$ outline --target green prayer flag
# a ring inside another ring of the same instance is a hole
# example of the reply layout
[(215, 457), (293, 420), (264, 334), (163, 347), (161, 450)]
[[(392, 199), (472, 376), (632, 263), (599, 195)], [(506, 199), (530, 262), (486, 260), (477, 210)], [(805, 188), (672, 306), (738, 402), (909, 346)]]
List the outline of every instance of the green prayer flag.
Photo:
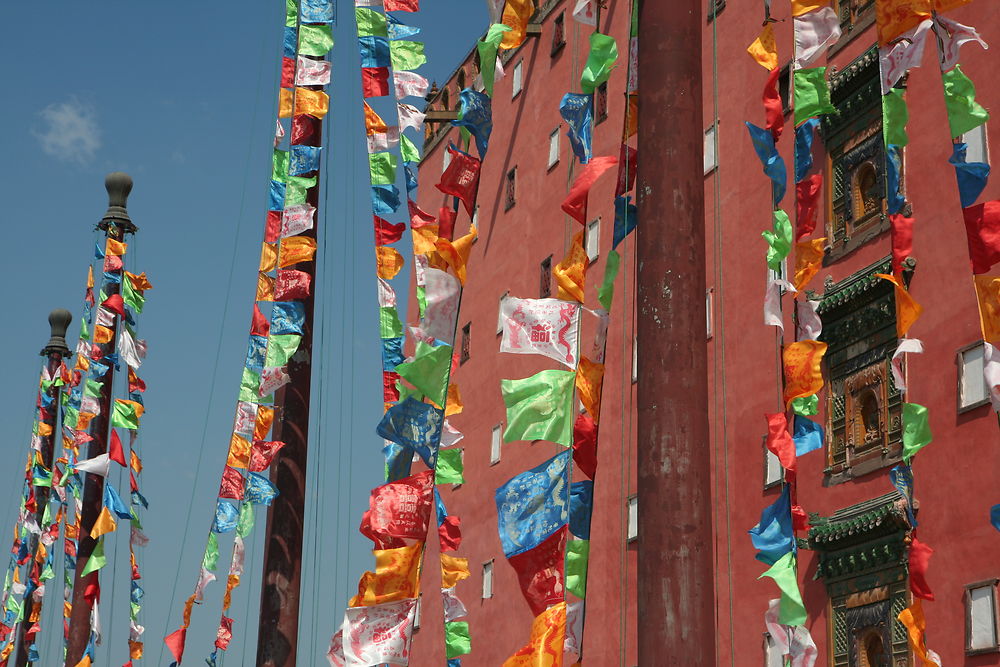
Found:
[(302, 337), (297, 334), (289, 334), (277, 335), (271, 334), (268, 338), (268, 342), (265, 363), (265, 367), (274, 367), (285, 366), (298, 349)]
[(286, 0), (286, 18), (285, 27), (295, 27), (297, 22), (298, 9), (297, 0)]
[(780, 272), (782, 263), (790, 252), (793, 238), (793, 229), (787, 213), (779, 209), (773, 212), (773, 229), (761, 232), (769, 247), (766, 261), (769, 268), (776, 272)]
[(404, 134), (400, 132), (400, 149), (403, 161), (409, 163), (419, 163), (421, 160), (420, 152), (413, 142)]
[(435, 484), (464, 484), (464, 476), (463, 449), (443, 449), (439, 451), (435, 473)]
[(882, 97), (883, 125), (884, 141), (886, 145), (907, 146), (908, 138), (905, 127), (909, 117), (906, 101), (903, 96), (903, 90), (894, 88), (887, 94)]
[(107, 562), (104, 552), (104, 539), (102, 536), (97, 542), (80, 576), (85, 576), (104, 567)]
[[(42, 523), (42, 527), (46, 529), (51, 526), (52, 521), (51, 512), (51, 504), (46, 504), (43, 513)], [(50, 482), (49, 486), (51, 486), (51, 472), (49, 472), (49, 476)]]
[(289, 152), (275, 149), (272, 156), (272, 172), (271, 179), (275, 181), (286, 182), (288, 176), (289, 156)]
[(317, 182), (317, 177), (311, 177), (289, 176), (287, 180), (286, 191), (284, 205), (288, 206), (302, 204), (306, 203), (306, 198), (307, 190), (315, 186)]
[(390, 42), (390, 49), (391, 63), (393, 70), (402, 70), (406, 71), (416, 69), (425, 63), (427, 59), (424, 53), (424, 43), (416, 41), (404, 40), (394, 40)]
[(619, 270), (621, 255), (614, 250), (611, 250), (608, 255), (602, 284), (598, 290), (598, 299), (604, 309), (610, 313), (614, 291), (614, 282)]
[(79, 410), (76, 408), (66, 406), (63, 411), (63, 425), (74, 430), (78, 424)]
[(140, 603), (130, 602), (130, 616), (132, 620), (136, 619), (141, 608)]
[(139, 428), (139, 417), (135, 403), (125, 401), (117, 398), (114, 402), (111, 419), (111, 426), (134, 430)]
[(477, 50), (480, 62), (480, 72), (485, 90), (488, 96), (493, 97), (495, 75), (495, 69), (498, 49), (503, 37), (504, 33), (511, 30), (509, 26), (502, 24), (492, 24), (483, 40), (477, 43)]
[(252, 503), (245, 502), (241, 505), (237, 524), (236, 531), (236, 535), (241, 538), (245, 538), (252, 530), (255, 524), (255, 520), (254, 507)]
[(601, 84), (608, 80), (614, 64), (618, 57), (618, 51), (616, 43), (613, 37), (595, 32), (590, 34), (590, 50), (587, 61), (581, 76), (581, 87), (584, 93), (590, 94)]
[(469, 623), (466, 621), (451, 621), (445, 623), (446, 658), (450, 660), (459, 656), (471, 653), (471, 640), (469, 630)]
[(396, 387), (399, 394), (399, 402), (405, 401), (409, 396), (422, 403), (425, 395), (418, 390), (408, 385), (400, 380), (396, 380)]
[(791, 404), (793, 412), (801, 416), (810, 416), (818, 414), (818, 395), (814, 394), (813, 395), (794, 399)]
[(84, 396), (100, 398), (101, 392), (104, 383), (90, 379), (85, 380), (84, 393), (83, 391)]
[(961, 70), (961, 66), (957, 66), (942, 75), (947, 112), (952, 136), (958, 137), (986, 122), (989, 118), (989, 113), (975, 101), (975, 87), (973, 83)]
[(426, 294), (426, 288), (423, 286), (416, 286), (416, 297), (418, 302), (419, 312), (419, 318), (423, 319), (427, 307)]
[(358, 7), (355, 9), (358, 37), (371, 36), (386, 37), (388, 36), (386, 19), (385, 15), (378, 11), (365, 7)]
[(418, 341), (414, 357), (412, 361), (402, 363), (397, 365), (395, 371), (404, 379), (431, 399), (438, 407), (443, 408), (446, 400), (453, 347), (446, 345), (432, 346), (422, 341)]
[(89, 331), (86, 319), (81, 319), (81, 324), (79, 338), (85, 340), (89, 340), (90, 338)]
[(390, 185), (395, 183), (397, 166), (398, 166), (396, 156), (388, 152), (378, 152), (369, 154), (370, 179), (372, 185)]
[(245, 402), (260, 402), (259, 390), (260, 386), (261, 378), (259, 373), (248, 368), (244, 368), (241, 379), (238, 400)]
[(327, 24), (311, 25), (304, 24), (299, 26), (299, 32), (298, 51), (299, 55), (304, 55), (318, 57), (322, 57), (326, 55), (334, 45), (331, 26)]
[(826, 77), (826, 67), (796, 69), (793, 74), (794, 102), (794, 121), (796, 125), (821, 114), (836, 113), (837, 109), (831, 103), (829, 86)]
[(805, 623), (807, 616), (797, 581), (794, 552), (789, 552), (776, 562), (764, 573), (757, 578), (769, 577), (773, 579), (781, 591), (779, 614), (779, 622), (784, 625), (799, 626)]
[(218, 540), (216, 533), (210, 531), (205, 552), (203, 557), (202, 568), (209, 571), (215, 571), (217, 567), (219, 556)]
[(135, 527), (140, 530), (143, 528), (142, 523), (134, 506), (129, 509), (130, 517), (130, 525)]
[(586, 595), (586, 589), (590, 544), (590, 540), (571, 540), (567, 543), (565, 567), (566, 590), (583, 599)]
[(523, 440), (545, 440), (555, 442), (569, 447), (573, 440), (572, 427), (575, 416), (573, 406), (573, 395), (576, 375), (573, 371), (553, 370), (544, 370), (526, 379), (501, 381), (501, 388), (506, 409), (508, 424), (503, 435), (504, 442)]
[(395, 306), (385, 306), (379, 308), (380, 322), (380, 337), (383, 339), (396, 338), (403, 335), (403, 327), (398, 315), (397, 310)]
[(129, 279), (126, 276), (122, 281), (122, 294), (124, 303), (131, 308), (137, 313), (141, 314), (145, 303), (145, 297), (141, 292), (134, 289)]
[(913, 403), (904, 403), (902, 407), (903, 441), (903, 459), (908, 465), (917, 452), (932, 441), (932, 436), (929, 424), (929, 413), (926, 407)]
[(43, 469), (43, 471), (40, 475), (37, 468), (33, 468), (33, 476), (32, 485), (40, 487), (52, 487), (52, 475), (51, 471)]
[(44, 568), (42, 572), (39, 576), (40, 581), (47, 581), (54, 578), (55, 574), (51, 564), (47, 559)]
[(20, 603), (17, 600), (17, 596), (13, 595), (9, 595), (6, 604), (6, 609), (16, 614), (19, 619), (22, 611)]

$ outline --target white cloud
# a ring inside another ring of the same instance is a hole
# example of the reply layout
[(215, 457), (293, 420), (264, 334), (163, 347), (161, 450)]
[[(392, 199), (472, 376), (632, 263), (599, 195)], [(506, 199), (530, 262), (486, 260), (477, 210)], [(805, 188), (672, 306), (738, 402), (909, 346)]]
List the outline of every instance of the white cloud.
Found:
[(90, 162), (101, 145), (101, 133), (93, 106), (82, 102), (74, 96), (67, 101), (51, 104), (38, 112), (44, 124), (41, 130), (36, 129), (32, 133), (39, 139), (43, 152), (64, 161), (84, 164)]

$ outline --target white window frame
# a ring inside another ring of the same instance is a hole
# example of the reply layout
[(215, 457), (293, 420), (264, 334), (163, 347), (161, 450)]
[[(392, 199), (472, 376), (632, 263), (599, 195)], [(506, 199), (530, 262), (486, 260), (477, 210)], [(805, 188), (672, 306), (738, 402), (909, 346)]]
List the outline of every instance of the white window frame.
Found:
[(503, 422), (494, 426), (491, 433), (490, 465), (496, 465), (501, 461), (502, 453), (502, 444)]
[[(471, 219), (471, 224), (478, 227), (478, 223), (480, 206), (477, 204), (474, 208), (473, 213)], [(472, 240), (474, 244), (478, 239), (478, 235)]]
[[(956, 361), (958, 373), (956, 397), (958, 413), (968, 412), (981, 406), (990, 403), (990, 391), (983, 374), (985, 361), (985, 349), (982, 341), (977, 341), (957, 350)], [(981, 387), (978, 397), (975, 392), (976, 387)], [(972, 369), (967, 362), (967, 357), (971, 363)], [(975, 356), (979, 356), (976, 364)], [(971, 370), (971, 374), (967, 373)]]
[(512, 100), (520, 94), (523, 89), (523, 59), (515, 63), (512, 73)]
[(787, 257), (782, 260), (779, 270), (777, 272), (767, 267), (767, 279), (768, 283), (774, 280), (787, 280), (788, 273), (787, 270)]
[(502, 312), (502, 306), (505, 299), (509, 297), (511, 291), (507, 290), (501, 296), (498, 303), (498, 312), (496, 334), (501, 335), (503, 331), (504, 322)]
[(588, 222), (585, 229), (584, 247), (590, 262), (595, 262), (600, 255), (600, 234), (601, 218), (598, 217)]
[(714, 333), (714, 287), (706, 288), (706, 340), (712, 340)]
[(767, 489), (781, 484), (784, 479), (784, 470), (777, 456), (766, 447), (766, 436), (762, 437), (763, 461), (763, 488)]
[(561, 133), (561, 126), (557, 126), (549, 135), (549, 151), (547, 168), (550, 169), (559, 163), (560, 155)]
[(632, 353), (631, 374), (631, 381), (636, 384), (638, 377), (638, 352), (637, 336), (634, 334), (633, 339)]
[(708, 175), (718, 168), (718, 157), (716, 154), (716, 140), (718, 123), (715, 123), (704, 131), (703, 158), (704, 175)]
[(494, 595), (493, 587), (494, 573), (494, 559), (491, 559), (483, 563), (482, 570), (482, 599), (491, 599)]
[(420, 629), (421, 622), (422, 608), (422, 592), (418, 596), (417, 601), (415, 607), (413, 628), (415, 631)]
[(989, 163), (989, 157), (988, 138), (986, 125), (985, 123), (962, 135), (960, 140), (968, 146), (966, 157), (967, 162), (978, 162)]
[(442, 170), (442, 174), (446, 171), (450, 164), (452, 157), (450, 151), (445, 147), (442, 160), (443, 165)]
[(637, 503), (638, 499), (636, 494), (631, 494), (627, 501), (627, 541), (632, 542), (636, 541), (638, 537), (638, 524)]
[[(964, 598), (966, 626), (966, 655), (975, 655), (1000, 651), (1000, 630), (997, 626), (998, 611), (997, 606), (997, 585), (999, 580), (995, 578), (966, 585)], [(981, 628), (988, 631), (992, 629), (992, 642), (989, 637), (976, 639), (975, 634), (975, 615), (977, 611), (981, 613), (989, 613), (991, 616)], [(981, 593), (989, 593), (985, 597)]]

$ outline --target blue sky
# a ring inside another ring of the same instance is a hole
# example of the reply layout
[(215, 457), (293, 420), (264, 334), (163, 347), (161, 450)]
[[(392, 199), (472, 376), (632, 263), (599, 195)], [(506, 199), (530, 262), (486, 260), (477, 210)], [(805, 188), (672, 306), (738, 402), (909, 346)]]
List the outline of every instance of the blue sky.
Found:
[[(145, 468), (141, 485), (152, 506), (143, 519), (152, 544), (141, 553), (147, 664), (167, 665), (160, 638), (179, 624), (182, 601), (193, 589), (224, 461), (246, 344), (265, 209), (283, 22), (284, 0), (156, 3), (111, 0), (93, 3), (10, 3), (0, 24), (0, 77), (7, 91), (0, 112), (0, 148), (7, 164), (3, 180), (9, 308), (0, 343), (6, 352), (4, 382), (0, 384), (0, 448), (7, 463), (0, 475), (0, 530), (10, 533), (29, 436), (41, 348), (48, 339), (47, 312), (59, 306), (73, 311), (71, 346), (76, 340), (87, 265), (98, 237), (92, 229), (107, 207), (103, 178), (108, 171), (125, 170), (136, 180), (128, 211), (141, 230), (130, 245), (126, 269), (147, 272), (154, 286), (137, 328), (151, 350), (139, 373), (148, 385), (140, 442)], [(381, 413), (380, 357), (371, 224), (352, 3), (339, 0), (331, 107), (326, 128), (329, 163), (322, 196), (317, 318), (315, 337), (309, 528), (304, 566), (305, 588), (299, 664), (317, 664), (360, 572), (373, 565), (369, 545), (356, 531), (370, 488), (382, 480), (381, 442), (373, 432)], [(431, 80), (444, 81), (488, 24), (482, 0), (426, 0), (411, 22), (422, 28), (429, 61), (420, 71)], [(97, 664), (119, 665), (127, 659), (128, 603), (127, 530), (123, 528), (107, 551), (121, 566), (102, 576), (104, 641)], [(235, 632), (228, 658), (230, 664), (252, 664), (261, 554), (259, 539), (247, 555), (247, 575), (234, 597)], [(224, 582), (213, 583), (205, 605), (195, 610), (185, 661), (197, 665), (211, 650)], [(41, 645), (43, 664), (57, 664), (58, 600), (48, 596)], [(128, 477), (111, 480), (127, 491)]]

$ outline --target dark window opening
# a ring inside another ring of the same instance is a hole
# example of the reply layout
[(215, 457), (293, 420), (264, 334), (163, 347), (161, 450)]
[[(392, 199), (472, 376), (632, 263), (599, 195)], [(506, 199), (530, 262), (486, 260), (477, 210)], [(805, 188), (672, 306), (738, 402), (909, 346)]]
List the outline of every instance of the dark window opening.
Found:
[(550, 55), (554, 56), (561, 50), (566, 43), (565, 38), (565, 12), (561, 12), (553, 21), (553, 35)]
[(508, 172), (506, 176), (505, 191), (505, 210), (508, 210), (514, 206), (516, 202), (516, 167)]
[(600, 123), (607, 119), (608, 115), (608, 96), (607, 81), (598, 86), (595, 92), (594, 103), (594, 109), (595, 125)]
[(540, 281), (539, 298), (547, 298), (551, 296), (552, 261), (552, 256), (550, 255), (541, 262), (540, 267)]
[(463, 364), (470, 359), (471, 329), (471, 321), (463, 326), (461, 334), (461, 342), (460, 363)]

